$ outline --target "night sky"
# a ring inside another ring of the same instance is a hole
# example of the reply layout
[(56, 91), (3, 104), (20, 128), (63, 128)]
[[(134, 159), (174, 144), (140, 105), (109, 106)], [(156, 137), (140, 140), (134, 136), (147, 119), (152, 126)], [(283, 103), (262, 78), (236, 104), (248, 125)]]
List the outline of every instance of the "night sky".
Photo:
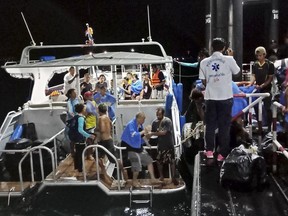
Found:
[[(168, 54), (174, 57), (183, 56), (187, 55), (187, 50), (191, 51), (192, 57), (196, 57), (199, 49), (205, 45), (205, 0), (199, 0), (81, 0), (2, 0), (0, 6), (0, 39), (1, 43), (0, 48), (0, 55), (1, 65), (8, 60), (19, 60), (23, 48), (30, 44), (30, 38), (23, 21), (20, 12), (22, 11), (24, 14), (36, 43), (53, 44), (82, 44), (86, 39), (84, 34), (86, 21), (93, 27), (95, 43), (124, 42), (141, 41), (142, 38), (147, 38), (148, 34), (146, 6), (150, 4), (150, 12), (152, 39), (161, 43)], [(258, 44), (265, 42), (267, 30), (263, 18), (263, 14), (267, 13), (267, 6), (263, 5), (261, 6), (250, 6), (244, 7), (244, 61), (250, 61), (250, 57), (253, 58), (253, 51)], [(1, 124), (8, 111), (16, 109), (26, 101), (29, 93), (30, 80), (19, 80), (12, 78), (1, 69), (0, 74), (0, 83), (2, 99), (0, 117)], [(283, 35), (288, 25), (287, 20), (288, 0), (279, 0), (280, 4), (280, 31), (279, 36)]]

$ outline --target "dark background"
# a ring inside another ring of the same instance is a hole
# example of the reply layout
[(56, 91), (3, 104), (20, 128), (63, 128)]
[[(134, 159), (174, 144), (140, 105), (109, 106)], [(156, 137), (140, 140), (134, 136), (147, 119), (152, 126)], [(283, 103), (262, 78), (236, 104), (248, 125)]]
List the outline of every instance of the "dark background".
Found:
[[(142, 38), (147, 38), (148, 34), (146, 6), (150, 4), (150, 12), (152, 39), (161, 43), (169, 55), (186, 59), (190, 57), (188, 61), (196, 61), (196, 57), (200, 48), (205, 46), (205, 0), (199, 0), (115, 0), (2, 0), (0, 6), (0, 62), (2, 66), (6, 61), (19, 60), (23, 48), (30, 44), (30, 38), (23, 21), (20, 12), (24, 14), (36, 43), (53, 44), (82, 44), (86, 39), (84, 34), (86, 21), (93, 27), (95, 43), (124, 42), (141, 41)], [(260, 45), (267, 47), (267, 41), (269, 30), (269, 4), (244, 6), (243, 38), (243, 59), (245, 63), (254, 59), (254, 48)], [(0, 74), (0, 91), (1, 95), (0, 122), (1, 124), (8, 111), (15, 110), (29, 98), (29, 92), (33, 83), (29, 80), (11, 78), (2, 68)], [(288, 4), (287, 0), (279, 0), (280, 10), (279, 42), (283, 43), (283, 36), (288, 27)], [(189, 94), (192, 81), (196, 78), (184, 78), (183, 80), (185, 97)], [(184, 67), (181, 72), (185, 75), (196, 75), (197, 71)], [(184, 98), (186, 107), (188, 99)]]

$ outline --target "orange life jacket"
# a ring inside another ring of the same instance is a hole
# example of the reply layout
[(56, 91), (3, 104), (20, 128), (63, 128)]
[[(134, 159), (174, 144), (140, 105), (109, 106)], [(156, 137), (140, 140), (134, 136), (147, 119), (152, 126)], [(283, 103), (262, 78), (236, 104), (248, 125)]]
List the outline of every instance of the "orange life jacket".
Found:
[(159, 76), (160, 70), (157, 70), (153, 75), (151, 81), (152, 85), (155, 85), (161, 83), (161, 79), (160, 81)]

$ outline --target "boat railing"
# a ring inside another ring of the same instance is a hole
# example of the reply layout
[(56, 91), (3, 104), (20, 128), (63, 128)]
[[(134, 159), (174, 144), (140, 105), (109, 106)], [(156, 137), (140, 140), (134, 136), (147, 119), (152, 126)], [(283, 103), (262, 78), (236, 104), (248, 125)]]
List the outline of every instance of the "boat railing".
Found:
[[(18, 164), (20, 182), (23, 187), (23, 178), (24, 177), (20, 177), (20, 173), (22, 176), (22, 163), (29, 153), (30, 157), (31, 175), (32, 182), (34, 182), (34, 172), (33, 170), (34, 164), (32, 156), (32, 153), (36, 151), (37, 150), (39, 150), (39, 155), (40, 165), (41, 177), (43, 181), (45, 177), (44, 174), (43, 160), (42, 153), (42, 149), (48, 150), (49, 154), (52, 156), (51, 159), (52, 160), (53, 180), (55, 180), (55, 171), (57, 163), (57, 156), (58, 158), (57, 151), (57, 136), (61, 135), (65, 130), (65, 128), (64, 128), (56, 134), (50, 138), (45, 140), (39, 145), (31, 148), (23, 149), (14, 149), (8, 150), (6, 149), (0, 150), (1, 153), (13, 154), (18, 153), (25, 153), (25, 154), (21, 159)], [(54, 147), (54, 156), (52, 150), (45, 146), (46, 145), (51, 142), (52, 141), (53, 141)], [(20, 166), (21, 168), (21, 174), (20, 171)], [(21, 183), (21, 178), (22, 178), (22, 182)], [(46, 162), (45, 160), (44, 163)]]
[(118, 159), (108, 150), (104, 147), (100, 145), (88, 145), (90, 146), (86, 146), (84, 150), (83, 149), (82, 158), (83, 170), (84, 182), (87, 182), (86, 171), (86, 169), (84, 165), (85, 163), (85, 158), (86, 152), (88, 149), (95, 148), (96, 167), (97, 171), (97, 180), (100, 181), (99, 163), (99, 159), (98, 154), (99, 156), (98, 149), (99, 148), (105, 151), (105, 153), (109, 155), (115, 161), (117, 173), (117, 179), (118, 183), (117, 187), (119, 192), (121, 188), (120, 179), (120, 169)]
[(158, 46), (164, 58), (167, 58), (167, 56), (166, 52), (161, 44), (157, 42), (151, 41), (153, 42), (138, 42), (118, 43), (112, 43), (100, 44), (86, 45), (82, 44), (70, 45), (54, 45), (34, 46), (29, 46), (24, 48), (22, 52), (21, 57), (20, 64), (25, 65), (29, 64), (30, 60), (30, 52), (31, 50), (50, 49), (58, 49), (77, 48), (83, 48), (102, 47), (111, 47), (130, 46), (149, 46), (153, 45)]
[(33, 155), (32, 155), (34, 151), (39, 150), (39, 160), (40, 162), (41, 178), (43, 182), (45, 177), (44, 174), (44, 170), (43, 161), (42, 150), (43, 150), (47, 151), (50, 155), (51, 156), (52, 170), (52, 176), (54, 181), (55, 179), (55, 165), (53, 153), (48, 147), (44, 146), (35, 146), (27, 151), (20, 161), (18, 167), (20, 183), (22, 193), (24, 190), (23, 175), (22, 168), (22, 164), (26, 157), (30, 156), (30, 160), (31, 178), (32, 184), (35, 184), (34, 173), (34, 166)]
[[(273, 102), (272, 107), (272, 122), (273, 122), (272, 126), (273, 136), (273, 142), (275, 149), (274, 149), (276, 153), (277, 149), (282, 154), (288, 159), (288, 153), (286, 149), (277, 141), (277, 110), (279, 109), (283, 110), (286, 107), (278, 102)], [(275, 163), (272, 168), (274, 173), (277, 169), (277, 163)], [(273, 155), (276, 157), (277, 155), (278, 154)], [(274, 160), (275, 162), (278, 160)]]
[[(249, 101), (248, 106), (247, 106), (237, 113), (232, 119), (232, 121), (234, 121), (240, 117), (245, 113), (248, 112), (249, 119), (248, 124), (249, 132), (251, 138), (252, 136), (252, 108), (256, 105), (258, 104), (258, 135), (259, 133), (258, 139), (258, 143), (260, 144), (262, 140), (262, 130), (263, 132), (262, 125), (262, 101), (265, 97), (269, 97), (270, 95), (270, 93), (250, 93), (246, 94), (242, 93), (244, 94), (236, 94), (232, 95), (235, 97), (239, 97), (248, 98)], [(252, 101), (253, 96), (254, 97), (258, 97), (256, 100)]]
[[(14, 111), (10, 111), (6, 116), (1, 126), (0, 131), (0, 141), (2, 140), (2, 136), (5, 134), (8, 127), (11, 123), (13, 119), (12, 117), (11, 119), (11, 116), (16, 114), (16, 112)], [(21, 115), (21, 113), (18, 114)]]
[[(6, 116), (1, 126), (0, 133), (0, 141), (1, 145), (4, 143), (8, 142), (10, 138), (13, 133), (14, 129), (14, 126), (18, 121), (19, 116), (21, 116), (22, 112), (20, 112), (10, 111)], [(0, 150), (5, 148), (6, 147), (2, 146), (0, 146)]]
[(58, 108), (59, 106), (66, 107), (67, 105), (67, 101), (51, 101), (53, 100), (50, 101), (45, 103), (35, 104), (28, 102), (25, 104), (27, 107), (27, 109), (32, 108), (43, 108), (47, 107), (51, 109), (52, 111), (53, 109), (53, 107), (57, 107)]

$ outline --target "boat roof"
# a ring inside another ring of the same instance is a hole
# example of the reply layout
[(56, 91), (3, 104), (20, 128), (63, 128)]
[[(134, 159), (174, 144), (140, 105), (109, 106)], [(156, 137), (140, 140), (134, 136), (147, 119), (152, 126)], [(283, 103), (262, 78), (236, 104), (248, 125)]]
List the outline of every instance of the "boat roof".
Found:
[(22, 68), (57, 67), (75, 66), (76, 67), (90, 66), (121, 65), (126, 65), (149, 64), (163, 64), (172, 62), (172, 58), (166, 58), (161, 56), (132, 52), (107, 52), (103, 53), (89, 54), (84, 55), (65, 58), (52, 60), (48, 61), (43, 61), (31, 62), (27, 64), (21, 64), (7, 65), (3, 68)]
[[(72, 66), (79, 67), (100, 66), (121, 65), (153, 64), (158, 64), (173, 63), (173, 60), (171, 56), (167, 56), (165, 51), (162, 46), (162, 45), (157, 42), (146, 42), (144, 43), (135, 42), (131, 43), (125, 43), (103, 44), (96, 44), (91, 46), (75, 45), (58, 45), (36, 46), (31, 46), (25, 47), (22, 52), (21, 59), (19, 64), (6, 64), (2, 67), (5, 69), (19, 68), (17, 69), (26, 68), (37, 68), (42, 67), (46, 68), (59, 67), (68, 67)], [(68, 57), (64, 58), (54, 59), (49, 61), (45, 61), (35, 60), (30, 59), (30, 52), (34, 50), (41, 50), (45, 54), (48, 49), (58, 50), (58, 49), (81, 48), (82, 50), (87, 48), (93, 49), (99, 47), (118, 47), (120, 46), (158, 46), (161, 53), (160, 55), (149, 54), (136, 52), (127, 52), (123, 51), (111, 52), (100, 52), (92, 53), (81, 55)], [(25, 73), (25, 70), (21, 72)]]

